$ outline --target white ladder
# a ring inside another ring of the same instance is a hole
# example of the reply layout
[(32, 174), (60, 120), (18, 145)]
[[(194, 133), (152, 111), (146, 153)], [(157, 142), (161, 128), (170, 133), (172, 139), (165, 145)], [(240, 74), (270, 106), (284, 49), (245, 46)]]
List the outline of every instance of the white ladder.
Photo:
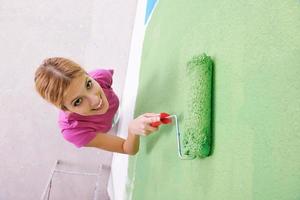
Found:
[(63, 170), (57, 169), (57, 166), (63, 162), (59, 160), (56, 160), (54, 165), (51, 171), (51, 173), (48, 180), (45, 188), (43, 193), (41, 197), (41, 200), (49, 200), (50, 198), (51, 189), (52, 185), (52, 179), (55, 173), (59, 173), (75, 175), (90, 176), (95, 176), (97, 177), (97, 181), (96, 181), (94, 193), (93, 200), (99, 200), (99, 184), (101, 172), (104, 169), (110, 169), (110, 166), (100, 164), (98, 173), (82, 172), (75, 171)]

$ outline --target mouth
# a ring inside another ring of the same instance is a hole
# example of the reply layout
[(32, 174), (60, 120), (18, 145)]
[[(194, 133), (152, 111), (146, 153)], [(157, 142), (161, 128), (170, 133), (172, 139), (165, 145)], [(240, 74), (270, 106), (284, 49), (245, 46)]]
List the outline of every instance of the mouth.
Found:
[(102, 102), (101, 100), (101, 102), (97, 108), (91, 110), (97, 111), (102, 109), (104, 104)]
[(101, 97), (100, 95), (100, 101), (97, 107), (91, 110), (97, 111), (101, 110), (104, 106), (104, 103), (102, 98)]

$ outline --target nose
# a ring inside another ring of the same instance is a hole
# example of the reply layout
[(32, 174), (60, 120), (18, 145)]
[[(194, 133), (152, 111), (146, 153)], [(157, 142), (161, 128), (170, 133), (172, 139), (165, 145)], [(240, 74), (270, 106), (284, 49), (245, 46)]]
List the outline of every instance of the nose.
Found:
[(95, 108), (99, 105), (100, 101), (100, 99), (99, 95), (95, 94), (93, 96), (92, 94), (89, 98), (90, 103), (89, 101), (91, 108)]

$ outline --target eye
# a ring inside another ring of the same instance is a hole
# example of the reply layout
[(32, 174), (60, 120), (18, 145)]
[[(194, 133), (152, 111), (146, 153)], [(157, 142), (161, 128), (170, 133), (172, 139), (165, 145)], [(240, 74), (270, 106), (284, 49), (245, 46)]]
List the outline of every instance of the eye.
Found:
[(74, 102), (74, 106), (76, 106), (80, 105), (80, 104), (82, 100), (80, 97), (79, 99), (78, 99)]
[(87, 83), (87, 87), (88, 89), (92, 87), (92, 85), (93, 85), (91, 80), (88, 80)]

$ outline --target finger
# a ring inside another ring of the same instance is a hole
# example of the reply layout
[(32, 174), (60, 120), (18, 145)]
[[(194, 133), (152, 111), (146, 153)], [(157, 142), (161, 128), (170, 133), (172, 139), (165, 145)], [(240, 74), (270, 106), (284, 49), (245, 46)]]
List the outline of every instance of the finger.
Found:
[(150, 125), (146, 125), (145, 131), (146, 130), (147, 131), (154, 132), (158, 130), (158, 127), (154, 127)]
[(150, 125), (152, 127), (159, 127), (161, 124), (161, 122), (159, 121), (155, 122), (151, 122)]
[(153, 116), (151, 117), (145, 118), (144, 121), (145, 123), (150, 124), (151, 123), (160, 121), (160, 117), (158, 116)]
[(146, 132), (147, 131), (143, 130), (141, 131), (140, 131), (138, 135), (145, 136), (146, 136)]
[(144, 113), (143, 116), (145, 117), (149, 117), (160, 116), (160, 114), (154, 113)]
[(147, 136), (151, 134), (153, 132), (145, 130), (144, 133), (145, 136)]

